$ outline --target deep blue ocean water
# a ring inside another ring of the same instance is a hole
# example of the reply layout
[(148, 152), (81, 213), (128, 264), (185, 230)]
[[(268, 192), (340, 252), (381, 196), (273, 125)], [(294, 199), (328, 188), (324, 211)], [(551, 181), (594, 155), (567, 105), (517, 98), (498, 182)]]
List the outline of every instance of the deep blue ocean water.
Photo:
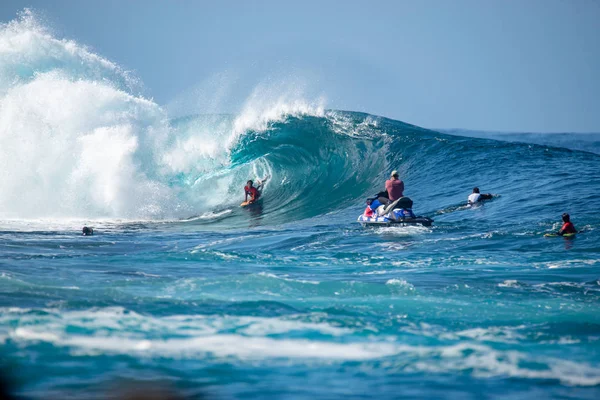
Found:
[[(238, 115), (194, 115), (172, 119), (161, 107), (137, 94), (120, 68), (75, 44), (52, 37), (28, 14), (1, 29), (0, 35), (11, 50), (0, 58), (0, 263), (0, 334), (5, 370), (17, 392), (28, 398), (103, 398), (119, 381), (161, 381), (194, 399), (204, 393), (215, 399), (414, 398), (515, 398), (597, 399), (600, 395), (600, 217), (598, 213), (600, 185), (599, 135), (504, 135), (451, 131), (461, 137), (366, 114), (323, 109), (317, 104), (292, 102), (249, 106)], [(385, 178), (397, 168), (418, 213), (435, 219), (433, 227), (362, 228), (356, 221), (366, 197), (383, 189)], [(260, 206), (240, 209), (246, 179), (270, 175)], [(542, 237), (559, 228), (562, 212), (569, 212), (576, 227), (584, 232), (571, 239)], [(473, 186), (500, 196), (479, 207), (464, 207)], [(94, 226), (95, 236), (80, 236), (82, 225)]]

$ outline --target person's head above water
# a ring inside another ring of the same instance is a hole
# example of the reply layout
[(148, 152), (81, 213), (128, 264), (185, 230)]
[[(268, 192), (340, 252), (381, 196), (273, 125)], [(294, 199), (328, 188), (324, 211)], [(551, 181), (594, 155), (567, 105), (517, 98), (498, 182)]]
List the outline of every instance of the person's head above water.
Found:
[(393, 178), (396, 178), (396, 180), (399, 176), (398, 172), (395, 170), (392, 171), (390, 176)]
[(251, 187), (253, 186), (253, 182), (252, 180), (248, 180), (247, 183), (248, 186)]
[(480, 191), (478, 187), (476, 187), (473, 189), (473, 193), (480, 193)]
[(563, 213), (562, 218), (562, 219), (566, 224), (566, 222), (570, 222), (570, 215), (567, 213)]
[(87, 236), (93, 235), (93, 229), (86, 226), (84, 226), (82, 230), (82, 235)]

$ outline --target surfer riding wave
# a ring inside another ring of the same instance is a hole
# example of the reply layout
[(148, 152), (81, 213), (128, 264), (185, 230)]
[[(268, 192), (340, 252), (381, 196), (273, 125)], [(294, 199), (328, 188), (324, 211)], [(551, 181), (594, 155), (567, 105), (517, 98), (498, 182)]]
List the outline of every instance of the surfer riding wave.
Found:
[(270, 176), (266, 176), (262, 179), (257, 181), (257, 185), (253, 187), (254, 183), (253, 180), (248, 180), (246, 186), (244, 187), (245, 195), (245, 199), (241, 206), (248, 205), (254, 203), (259, 200), (262, 193), (263, 188), (264, 190), (264, 185)]

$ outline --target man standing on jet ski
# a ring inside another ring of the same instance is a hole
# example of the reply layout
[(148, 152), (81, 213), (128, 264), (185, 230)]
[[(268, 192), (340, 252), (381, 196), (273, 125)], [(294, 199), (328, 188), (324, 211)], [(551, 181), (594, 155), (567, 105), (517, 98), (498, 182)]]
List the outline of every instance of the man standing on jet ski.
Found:
[[(430, 227), (433, 221), (429, 218), (416, 216), (412, 211), (413, 201), (409, 198), (403, 196), (404, 185), (403, 181), (399, 179), (398, 171), (392, 171), (390, 179), (385, 182), (385, 191), (380, 192), (371, 197), (366, 200), (367, 206), (365, 210), (358, 220), (364, 225), (371, 224), (389, 224), (391, 221), (406, 224), (418, 224)], [(381, 221), (379, 217), (383, 217)]]

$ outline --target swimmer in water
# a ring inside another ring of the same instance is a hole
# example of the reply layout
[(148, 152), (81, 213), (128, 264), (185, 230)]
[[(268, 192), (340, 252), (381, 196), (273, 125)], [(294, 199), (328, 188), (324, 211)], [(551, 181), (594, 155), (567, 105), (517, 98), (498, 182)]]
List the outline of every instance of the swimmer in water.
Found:
[(577, 233), (577, 231), (575, 227), (571, 221), (570, 223), (570, 216), (567, 212), (562, 215), (563, 224), (561, 228), (558, 232), (557, 234), (561, 236), (565, 235), (566, 234), (570, 234)]

